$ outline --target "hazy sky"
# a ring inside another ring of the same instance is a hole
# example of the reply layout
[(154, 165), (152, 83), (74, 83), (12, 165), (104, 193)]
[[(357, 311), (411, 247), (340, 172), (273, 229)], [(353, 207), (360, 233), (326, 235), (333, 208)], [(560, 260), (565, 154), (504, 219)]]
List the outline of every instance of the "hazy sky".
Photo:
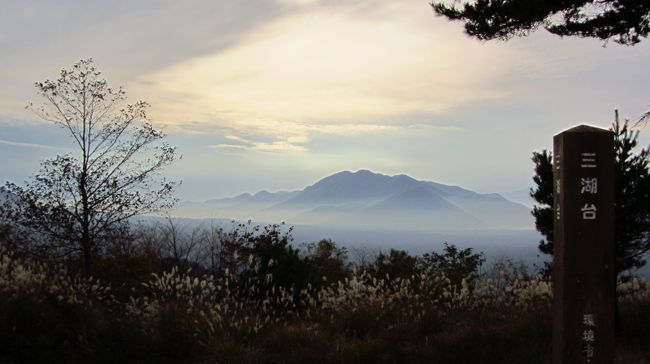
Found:
[[(552, 135), (580, 123), (609, 127), (616, 107), (625, 118), (636, 118), (650, 107), (650, 40), (631, 48), (589, 39), (559, 38), (540, 30), (529, 37), (503, 42), (481, 42), (464, 36), (461, 25), (434, 16), (426, 0), (349, 0), (92, 1), (0, 1), (0, 156), (0, 180), (22, 181), (38, 169), (39, 161), (73, 146), (62, 130), (43, 122), (24, 108), (28, 101), (39, 102), (32, 83), (57, 76), (60, 69), (91, 56), (111, 85), (123, 86), (132, 102), (142, 99), (151, 103), (150, 115), (155, 126), (166, 131), (170, 142), (178, 147), (184, 158), (167, 171), (170, 177), (184, 180), (178, 194), (181, 199), (202, 200), (248, 192), (299, 189), (329, 174), (344, 170), (368, 169), (387, 174), (405, 173), (416, 178), (458, 185), (482, 192), (507, 192), (526, 188), (532, 183), (531, 151), (551, 147)], [(650, 126), (641, 131), (644, 145), (650, 141)]]

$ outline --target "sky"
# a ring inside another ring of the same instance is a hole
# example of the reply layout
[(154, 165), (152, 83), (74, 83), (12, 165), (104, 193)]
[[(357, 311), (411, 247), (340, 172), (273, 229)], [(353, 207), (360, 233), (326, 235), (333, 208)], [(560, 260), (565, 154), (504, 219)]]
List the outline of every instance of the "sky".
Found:
[[(415, 178), (451, 184), (486, 193), (522, 191), (532, 186), (532, 151), (552, 148), (552, 135), (582, 123), (609, 128), (616, 108), (623, 118), (635, 119), (650, 108), (650, 41), (631, 47), (589, 39), (555, 37), (542, 30), (508, 41), (479, 41), (464, 35), (462, 25), (435, 16), (425, 0), (338, 0), (102, 1), (96, 0), (18, 1), (0, 0), (0, 147), (0, 180), (20, 183), (37, 171), (41, 160), (75, 149), (65, 131), (44, 121), (24, 107), (29, 102), (41, 102), (33, 85), (37, 81), (56, 78), (60, 70), (90, 56), (111, 85), (124, 87), (131, 103), (143, 99), (152, 105), (148, 113), (154, 126), (166, 132), (168, 141), (184, 156), (164, 172), (167, 177), (183, 181), (176, 194), (182, 200), (200, 201), (248, 192), (301, 189), (334, 172), (364, 169), (390, 175), (405, 173)], [(641, 145), (650, 144), (650, 126), (641, 130)]]

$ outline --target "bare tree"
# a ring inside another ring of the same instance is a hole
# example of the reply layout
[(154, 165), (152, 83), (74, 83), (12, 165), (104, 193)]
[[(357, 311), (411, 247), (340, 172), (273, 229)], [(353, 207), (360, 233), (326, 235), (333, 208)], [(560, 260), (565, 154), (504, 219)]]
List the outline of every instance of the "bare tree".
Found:
[(200, 255), (199, 261), (209, 270), (212, 275), (216, 276), (224, 267), (224, 252), (225, 250), (224, 243), (232, 240), (231, 235), (233, 234), (228, 232), (222, 227), (218, 227), (214, 225), (214, 222), (211, 222), (210, 226), (203, 228), (201, 232)]
[(195, 227), (188, 232), (187, 226), (180, 225), (178, 221), (167, 215), (164, 223), (157, 222), (155, 226), (157, 239), (162, 249), (163, 258), (170, 260), (171, 265), (183, 268), (187, 268), (189, 263), (197, 260), (199, 254), (198, 250), (201, 243), (202, 231), (199, 227)]
[(163, 141), (165, 134), (154, 129), (147, 119), (146, 110), (149, 105), (143, 101), (126, 105), (126, 94), (122, 88), (113, 89), (102, 79), (92, 60), (80, 60), (69, 69), (62, 69), (59, 79), (34, 83), (39, 93), (46, 101), (40, 106), (28, 105), (39, 117), (63, 128), (73, 140), (76, 152), (60, 155), (42, 162), (40, 171), (22, 186), (7, 182), (5, 189), (17, 197), (15, 203), (6, 203), (3, 209), (4, 218), (22, 229), (36, 233), (37, 238), (29, 249), (61, 255), (74, 255), (80, 257), (86, 273), (91, 273), (93, 258), (101, 249), (103, 242), (120, 234), (132, 216), (168, 208), (174, 204), (173, 190), (177, 183), (167, 181), (158, 173), (177, 158), (176, 149)]

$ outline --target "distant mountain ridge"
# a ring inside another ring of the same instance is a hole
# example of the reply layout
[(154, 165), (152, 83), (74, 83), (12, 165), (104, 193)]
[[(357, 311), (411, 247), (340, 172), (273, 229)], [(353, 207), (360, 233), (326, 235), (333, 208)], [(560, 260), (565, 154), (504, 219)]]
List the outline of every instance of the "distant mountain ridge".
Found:
[[(207, 213), (201, 217), (211, 216), (272, 221), (282, 220), (294, 224), (310, 224), (336, 227), (378, 229), (384, 228), (414, 230), (497, 228), (532, 228), (532, 218), (529, 209), (523, 205), (508, 200), (498, 194), (482, 194), (456, 186), (445, 185), (435, 182), (418, 180), (403, 174), (390, 176), (366, 170), (344, 171), (328, 176), (301, 190), (276, 192), (261, 191), (255, 194), (246, 193), (230, 198), (210, 200), (200, 205)], [(182, 205), (178, 212), (183, 213)], [(198, 206), (193, 205), (195, 212)]]

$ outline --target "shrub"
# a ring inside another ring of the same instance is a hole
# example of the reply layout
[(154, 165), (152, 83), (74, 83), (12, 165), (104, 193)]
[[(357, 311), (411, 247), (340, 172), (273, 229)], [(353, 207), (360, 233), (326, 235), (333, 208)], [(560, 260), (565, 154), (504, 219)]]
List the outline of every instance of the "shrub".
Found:
[(374, 276), (383, 278), (394, 279), (398, 278), (407, 279), (419, 274), (421, 270), (418, 264), (419, 262), (418, 257), (409, 255), (406, 251), (391, 249), (388, 254), (380, 252), (371, 266), (370, 269)]
[(352, 273), (351, 265), (348, 261), (348, 253), (346, 248), (337, 246), (331, 239), (323, 239), (318, 242), (301, 245), (302, 254), (302, 258), (309, 268), (308, 280), (313, 286), (320, 287), (330, 282), (338, 282), (350, 277)]
[(452, 284), (459, 285), (463, 279), (474, 280), (478, 278), (479, 274), (479, 269), (485, 261), (484, 257), (482, 253), (474, 254), (472, 248), (467, 248), (462, 250), (458, 249), (455, 245), (444, 242), (444, 253), (431, 252), (423, 255), (419, 262), (420, 269), (428, 274), (442, 274), (449, 278)]

